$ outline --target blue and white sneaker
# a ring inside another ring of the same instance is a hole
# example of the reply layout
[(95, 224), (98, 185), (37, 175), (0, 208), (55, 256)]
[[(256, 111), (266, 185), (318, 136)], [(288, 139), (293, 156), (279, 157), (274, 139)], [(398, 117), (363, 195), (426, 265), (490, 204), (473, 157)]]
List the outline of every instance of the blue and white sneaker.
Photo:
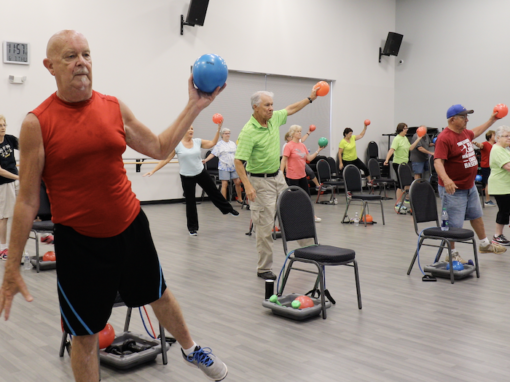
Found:
[[(400, 202), (399, 204), (395, 205), (395, 212), (399, 213), (400, 214), (407, 214), (407, 207), (404, 205), (403, 204), (401, 208), (400, 206), (401, 206)], [(399, 211), (400, 209), (400, 213)]]
[(202, 348), (196, 345), (194, 352), (187, 356), (181, 348), (182, 355), (185, 361), (188, 365), (196, 367), (203, 371), (206, 376), (210, 379), (217, 382), (221, 381), (225, 379), (228, 373), (228, 369), (226, 365), (216, 356), (212, 352), (211, 348)]

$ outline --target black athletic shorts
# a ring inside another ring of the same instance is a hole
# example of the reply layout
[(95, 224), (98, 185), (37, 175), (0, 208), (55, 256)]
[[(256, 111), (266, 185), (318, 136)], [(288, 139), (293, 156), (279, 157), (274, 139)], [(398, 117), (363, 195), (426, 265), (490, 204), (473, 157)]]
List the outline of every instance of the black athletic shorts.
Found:
[(101, 331), (107, 324), (118, 291), (127, 307), (138, 307), (157, 301), (166, 289), (166, 285), (155, 247), (151, 236), (148, 219), (141, 209), (139, 214), (127, 229), (119, 235), (108, 238), (97, 238), (81, 235), (72, 228), (59, 224), (55, 224), (54, 240), (57, 263), (57, 284), (61, 315), (67, 332), (76, 335), (90, 335)]

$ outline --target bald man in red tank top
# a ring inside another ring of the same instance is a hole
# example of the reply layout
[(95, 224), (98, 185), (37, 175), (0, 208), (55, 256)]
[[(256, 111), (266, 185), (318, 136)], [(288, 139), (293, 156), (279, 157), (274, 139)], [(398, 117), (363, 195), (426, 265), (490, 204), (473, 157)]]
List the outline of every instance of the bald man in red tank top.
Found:
[[(71, 362), (76, 381), (98, 381), (97, 333), (105, 327), (118, 291), (127, 306), (136, 307), (150, 304), (159, 321), (180, 343), (184, 360), (203, 371), (211, 380), (222, 381), (228, 373), (226, 365), (209, 350), (203, 349), (194, 342), (187, 327), (177, 301), (166, 286), (146, 218), (127, 178), (122, 158), (126, 145), (143, 154), (156, 159), (165, 159), (174, 149), (199, 113), (210, 104), (223, 89), (218, 88), (211, 94), (205, 94), (195, 89), (191, 76), (189, 80), (189, 101), (174, 123), (157, 136), (137, 119), (128, 107), (117, 98), (101, 94), (92, 90), (92, 61), (88, 42), (83, 35), (75, 31), (66, 30), (57, 33), (49, 39), (44, 66), (56, 79), (57, 91), (25, 117), (20, 133), (20, 191), (15, 207), (9, 253), (0, 294), (0, 310), (8, 320), (14, 295), (20, 292), (28, 302), (32, 300), (19, 269), (23, 249), (39, 206), (39, 190), (42, 178), (46, 184), (55, 226), (55, 248), (57, 259), (57, 285), (62, 318), (66, 331), (74, 335)], [(128, 281), (136, 278), (145, 280), (142, 284), (133, 285)], [(80, 261), (86, 254), (87, 262)]]

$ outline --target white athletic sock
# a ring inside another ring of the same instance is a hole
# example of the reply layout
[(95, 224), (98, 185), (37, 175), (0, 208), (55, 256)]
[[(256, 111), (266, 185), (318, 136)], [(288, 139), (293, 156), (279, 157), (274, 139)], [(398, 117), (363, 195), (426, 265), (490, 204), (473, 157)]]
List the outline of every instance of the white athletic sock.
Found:
[(484, 245), (482, 246), (486, 246), (490, 245), (490, 242), (487, 237), (480, 241), (480, 244)]
[(191, 348), (187, 349), (183, 349), (183, 352), (188, 356), (195, 351), (196, 346), (199, 346), (194, 342), (193, 341), (193, 346)]

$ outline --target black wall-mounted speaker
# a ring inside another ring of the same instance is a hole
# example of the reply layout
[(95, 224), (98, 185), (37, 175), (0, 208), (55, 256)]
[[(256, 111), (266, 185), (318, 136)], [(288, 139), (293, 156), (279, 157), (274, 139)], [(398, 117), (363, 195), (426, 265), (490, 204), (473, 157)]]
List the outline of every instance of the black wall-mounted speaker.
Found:
[(187, 17), (185, 22), (192, 26), (196, 25), (203, 26), (205, 19), (208, 6), (210, 0), (191, 0), (189, 7)]
[(384, 55), (392, 55), (397, 56), (402, 42), (403, 36), (404, 35), (392, 32), (388, 32), (388, 36), (383, 50), (382, 53)]

